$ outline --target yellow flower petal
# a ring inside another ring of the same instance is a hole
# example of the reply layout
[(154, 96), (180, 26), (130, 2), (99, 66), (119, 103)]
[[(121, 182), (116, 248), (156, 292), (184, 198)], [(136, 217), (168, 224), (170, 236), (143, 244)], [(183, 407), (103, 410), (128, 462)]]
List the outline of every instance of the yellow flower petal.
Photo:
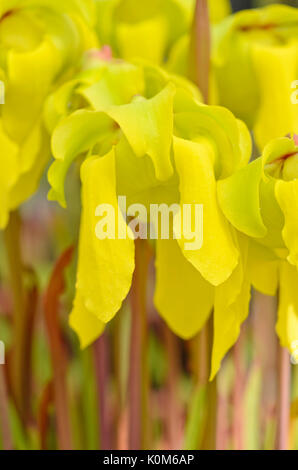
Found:
[(202, 204), (204, 213), (203, 220), (204, 225), (203, 234), (203, 246), (198, 250), (184, 250), (186, 240), (183, 238), (178, 241), (185, 256), (202, 275), (207, 281), (216, 286), (227, 280), (237, 265), (239, 254), (233, 240), (231, 230), (218, 205), (216, 191), (216, 183), (211, 160), (208, 154), (210, 148), (202, 144), (192, 142), (176, 138), (174, 140), (174, 156), (177, 170), (180, 180), (180, 200), (181, 206), (184, 204)]
[(289, 250), (288, 261), (292, 264), (298, 266), (298, 239), (297, 235), (298, 231), (298, 180), (288, 181), (277, 180), (275, 187), (275, 195), (284, 215), (284, 227), (282, 231), (282, 235), (286, 246)]
[(70, 326), (77, 334), (80, 340), (80, 344), (82, 349), (86, 348), (91, 344), (101, 335), (105, 328), (105, 324), (101, 321), (93, 314), (87, 309), (81, 296), (77, 290), (76, 295), (74, 302), (73, 309), (70, 315), (69, 322)]
[(52, 137), (52, 144), (53, 154), (56, 160), (49, 169), (48, 178), (52, 188), (51, 189), (48, 196), (50, 200), (57, 200), (64, 208), (66, 205), (64, 191), (64, 183), (66, 174), (72, 162), (79, 154), (87, 151), (112, 131), (113, 121), (103, 113), (82, 110), (77, 112), (62, 120), (55, 130)]
[(53, 45), (49, 40), (45, 40), (38, 48), (26, 53), (19, 53), (13, 50), (8, 53), (7, 61), (8, 65), (6, 93), (6, 101), (2, 111), (3, 115), (3, 121), (6, 131), (12, 138), (18, 142), (22, 142), (35, 124), (42, 110), (43, 102), (49, 90), (50, 85), (57, 71), (60, 64), (58, 55)]
[(231, 14), (232, 8), (231, 9), (231, 4), (229, 0), (209, 0), (210, 16), (211, 22), (213, 23), (217, 23), (221, 21), (226, 17)]
[(165, 19), (161, 16), (156, 16), (156, 17), (137, 23), (125, 23), (119, 24), (116, 33), (116, 38), (120, 56), (126, 59), (141, 57), (157, 64), (162, 63), (165, 53), (168, 30)]
[(291, 102), (291, 84), (297, 77), (298, 61), (297, 63), (298, 47), (298, 43), (294, 43), (287, 46), (278, 47), (258, 45), (253, 48), (252, 54), (260, 89), (260, 107), (254, 129), (257, 144), (261, 149), (271, 140), (297, 131), (298, 127), (298, 106)]
[(240, 332), (240, 326), (248, 315), (249, 311), (250, 289), (250, 284), (247, 278), (246, 272), (248, 241), (246, 237), (239, 235), (239, 248), (241, 253), (241, 257), (237, 267), (229, 279), (215, 289), (214, 322), (214, 334), (212, 354), (212, 360), (210, 381), (213, 379), (220, 367), (221, 362), (226, 353), (236, 342)]
[(192, 140), (196, 141), (198, 137), (204, 137), (209, 140), (214, 149), (214, 168), (217, 179), (230, 176), (235, 170), (245, 165), (249, 160), (251, 155), (252, 143), (249, 131), (243, 123), (236, 119), (234, 115), (227, 109), (217, 106), (208, 106), (198, 103), (193, 100), (188, 100), (188, 102), (184, 99), (181, 104), (181, 108), (175, 107), (175, 135)]
[(50, 146), (49, 137), (38, 121), (19, 152), (18, 158), (19, 164), (19, 174), (16, 182), (10, 192), (10, 203), (11, 209), (15, 209), (33, 194), (37, 189), (42, 175), (46, 165), (50, 157)]
[(250, 240), (249, 246), (248, 263), (247, 267), (248, 275), (251, 283), (255, 289), (264, 294), (273, 296), (276, 295), (278, 284), (278, 278), (279, 274), (278, 272), (279, 262), (272, 252), (267, 248), (260, 245), (254, 241)]
[(135, 154), (139, 157), (141, 157), (147, 154), (151, 157), (154, 164), (157, 178), (163, 181), (171, 177), (173, 170), (171, 162), (171, 151), (173, 128), (173, 100), (175, 92), (175, 86), (170, 82), (162, 91), (151, 99), (147, 100), (143, 98), (136, 99), (133, 103), (116, 107), (111, 107), (106, 113), (117, 122), (125, 135)]
[(279, 296), (278, 319), (276, 329), (278, 335), (282, 346), (288, 348), (290, 352), (292, 343), (298, 339), (298, 288), (297, 290), (298, 282), (298, 275), (297, 268), (286, 262), (281, 262), (280, 275), (280, 291)]
[(0, 176), (0, 229), (4, 229), (8, 221), (9, 214), (10, 208), (10, 191), (16, 180), (18, 175), (19, 170), (18, 165), (18, 146), (4, 133), (2, 121), (0, 118), (0, 169), (1, 167)]
[(227, 219), (240, 231), (252, 237), (264, 237), (267, 231), (262, 218), (260, 208), (260, 185), (262, 174), (262, 160), (259, 158), (233, 174), (228, 178), (219, 181), (217, 187), (219, 203)]
[(179, 336), (184, 339), (188, 339), (198, 333), (205, 323), (211, 312), (214, 296), (214, 288), (207, 282), (203, 278), (191, 263), (184, 257), (176, 240), (157, 240), (156, 247), (156, 288), (154, 301), (158, 311), (173, 331)]
[[(88, 158), (81, 167), (82, 189), (82, 214), (77, 277), (77, 290), (85, 307), (101, 321), (105, 323), (111, 320), (118, 311), (130, 288), (134, 266), (134, 242), (131, 238), (119, 239), (117, 233), (118, 227), (127, 234), (127, 226), (119, 209), (116, 194), (115, 161), (114, 149), (106, 155), (98, 158), (94, 157)], [(96, 215), (96, 208), (101, 204), (109, 204), (115, 211), (115, 239), (99, 239), (96, 234), (96, 228), (100, 219)]]
[(103, 111), (108, 107), (114, 105), (120, 105), (129, 103), (135, 95), (139, 95), (144, 94), (144, 77), (142, 68), (125, 62), (112, 62), (103, 74), (102, 78), (89, 87), (84, 87), (81, 94), (87, 99), (95, 110), (99, 111)]

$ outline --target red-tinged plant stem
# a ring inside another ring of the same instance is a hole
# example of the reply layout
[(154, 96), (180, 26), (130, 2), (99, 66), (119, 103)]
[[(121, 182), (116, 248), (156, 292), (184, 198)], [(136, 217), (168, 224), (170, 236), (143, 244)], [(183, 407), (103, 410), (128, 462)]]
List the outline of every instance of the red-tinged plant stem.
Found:
[(121, 343), (122, 335), (121, 312), (115, 317), (113, 324), (113, 365), (115, 377), (115, 412), (114, 423), (116, 448), (119, 450), (127, 450), (127, 427), (125, 421), (127, 417), (127, 407), (125, 401), (125, 395), (122, 380), (122, 368), (123, 360), (121, 356)]
[(3, 447), (4, 450), (13, 450), (13, 445), (10, 424), (9, 420), (8, 401), (7, 388), (6, 379), (3, 367), (3, 365), (0, 365), (0, 424), (0, 430)]
[(216, 430), (217, 420), (217, 378), (215, 377), (212, 382), (209, 382), (207, 386), (207, 415), (205, 432), (205, 436), (203, 442), (203, 449), (210, 450), (216, 450), (216, 438), (217, 434)]
[(22, 260), (20, 235), (21, 229), (21, 219), (19, 213), (16, 211), (11, 213), (9, 222), (4, 234), (8, 262), (9, 268), (10, 280), (13, 298), (13, 306), (14, 310), (13, 319), (13, 346), (10, 365), (10, 383), (17, 408), (23, 421), (26, 414), (26, 391), (25, 387), (27, 382), (26, 371), (26, 364), (27, 358), (25, 353), (26, 335), (27, 337), (26, 324), (25, 292), (23, 278), (24, 273)]
[(53, 370), (53, 378), (54, 400), (56, 416), (58, 443), (59, 449), (64, 450), (72, 449), (71, 440), (70, 419), (68, 407), (68, 402), (66, 380), (67, 367), (65, 350), (58, 316), (59, 310), (59, 303), (60, 297), (64, 291), (65, 286), (64, 277), (64, 269), (68, 266), (71, 261), (73, 252), (73, 247), (69, 247), (61, 256), (57, 262), (51, 277), (47, 290), (45, 294), (44, 303), (45, 318), (49, 342), (52, 366)]
[(179, 372), (180, 368), (179, 359), (179, 346), (178, 339), (164, 322), (164, 338), (167, 355), (168, 370), (166, 404), (167, 408), (166, 413), (166, 422), (168, 438), (169, 449), (175, 450), (180, 447), (179, 438), (180, 440), (179, 431), (179, 404), (177, 394), (178, 390)]
[(243, 355), (242, 357), (244, 342), (244, 330), (242, 330), (238, 339), (232, 351), (234, 364), (234, 385), (232, 395), (233, 409), (232, 430), (232, 434), (233, 446), (235, 450), (244, 450), (243, 433), (244, 430), (243, 401), (244, 384), (245, 378), (243, 368)]
[(277, 450), (288, 450), (289, 446), (289, 437), (290, 415), (290, 394), (291, 372), (291, 366), (290, 357), (288, 351), (279, 345), (278, 362), (279, 371), (278, 392), (277, 421), (278, 430), (277, 431)]
[(206, 399), (205, 402), (205, 415), (203, 435), (201, 443), (198, 443), (199, 448), (206, 450), (212, 450), (216, 449), (216, 438), (217, 434), (216, 430), (217, 416), (217, 381), (216, 376), (211, 383), (209, 379), (211, 368), (211, 359), (213, 339), (213, 313), (197, 338), (198, 344), (197, 350), (198, 356), (198, 370), (195, 375), (199, 386), (204, 387)]
[(99, 339), (95, 342), (93, 347), (94, 351), (95, 368), (99, 403), (99, 414), (100, 436), (100, 448), (103, 450), (109, 450), (113, 448), (111, 440), (110, 423), (110, 417), (109, 406), (107, 398), (108, 394), (107, 386), (108, 378), (108, 346), (106, 333), (103, 333)]
[(205, 386), (208, 384), (209, 372), (210, 367), (209, 366), (209, 356), (210, 348), (208, 344), (209, 340), (210, 340), (209, 336), (209, 332), (210, 326), (208, 322), (204, 327), (200, 333), (198, 339), (198, 378), (199, 384)]
[(129, 407), (127, 404), (126, 407), (122, 409), (121, 415), (119, 416), (117, 433), (117, 450), (127, 450), (129, 449), (128, 438), (128, 431)]
[(148, 340), (147, 333), (147, 322), (146, 299), (147, 287), (148, 267), (151, 254), (146, 241), (138, 239), (135, 244), (136, 253), (135, 258), (136, 266), (133, 278), (131, 296), (131, 302), (132, 320), (131, 324), (130, 355), (129, 390), (128, 398), (129, 400), (129, 446), (130, 450), (135, 450), (146, 449), (148, 445), (148, 401), (149, 381), (147, 347)]
[(190, 77), (197, 85), (203, 96), (205, 103), (208, 103), (209, 93), (209, 83), (210, 61), (211, 36), (210, 29), (209, 13), (208, 0), (196, 0), (196, 3), (192, 28), (190, 48)]
[(213, 312), (209, 319), (205, 328), (206, 332), (205, 343), (205, 357), (207, 377), (206, 387), (207, 407), (207, 414), (205, 430), (205, 435), (203, 441), (203, 448), (209, 450), (216, 450), (216, 434), (217, 412), (217, 380), (216, 376), (210, 383), (209, 378), (211, 370), (211, 360), (213, 340)]
[[(204, 101), (207, 104), (209, 100), (210, 59), (211, 43), (211, 30), (209, 16), (208, 0), (196, 0), (191, 36), (190, 47), (190, 60), (189, 64), (190, 77), (198, 87), (202, 93)], [(203, 449), (215, 449), (216, 445), (216, 415), (217, 401), (216, 396), (217, 392), (216, 377), (211, 383), (208, 381), (210, 372), (210, 360), (212, 348), (213, 336), (213, 314), (199, 336), (200, 345), (199, 348), (199, 382), (206, 387), (207, 406), (205, 431), (202, 444)]]
[(22, 385), (24, 406), (24, 419), (27, 425), (33, 421), (32, 414), (32, 405), (31, 401), (32, 393), (32, 353), (34, 329), (38, 303), (38, 288), (36, 275), (33, 270), (27, 270), (26, 275), (26, 309), (25, 307), (26, 334), (24, 340), (24, 349), (23, 353), (24, 357), (24, 371), (22, 375), (23, 381)]
[(228, 442), (228, 413), (229, 405), (227, 397), (220, 393), (218, 393), (217, 400), (217, 412), (216, 435), (216, 450), (227, 450)]
[(42, 450), (46, 450), (47, 446), (47, 434), (49, 426), (49, 408), (53, 401), (53, 382), (48, 382), (43, 391), (40, 403), (38, 409), (37, 423), (39, 436), (40, 448)]
[[(275, 327), (277, 312), (277, 301), (276, 297), (268, 296), (254, 290), (252, 305), (252, 319), (255, 356), (255, 360), (261, 368), (262, 374), (261, 411), (260, 416), (261, 428), (266, 429), (272, 420), (272, 410), (275, 409), (277, 398), (276, 394), (277, 390), (277, 371), (278, 367), (277, 360), (277, 352), (278, 346), (277, 341), (277, 337), (275, 333)], [(264, 441), (260, 446), (266, 445)]]

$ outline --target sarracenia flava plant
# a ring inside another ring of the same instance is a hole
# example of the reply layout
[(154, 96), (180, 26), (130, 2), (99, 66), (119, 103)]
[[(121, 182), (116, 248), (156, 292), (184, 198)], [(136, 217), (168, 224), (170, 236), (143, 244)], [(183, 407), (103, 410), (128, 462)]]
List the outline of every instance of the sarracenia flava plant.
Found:
[[(153, 66), (116, 60), (98, 61), (96, 65), (83, 71), (76, 79), (66, 84), (49, 99), (46, 109), (46, 119), (50, 127), (60, 120), (53, 133), (52, 148), (56, 160), (49, 169), (50, 197), (65, 206), (64, 182), (67, 169), (78, 155), (85, 156), (81, 168), (82, 192), (82, 208), (76, 292), (70, 323), (80, 337), (81, 345), (85, 347), (101, 334), (105, 324), (111, 320), (118, 311), (130, 288), (134, 266), (134, 242), (128, 234), (131, 230), (125, 211), (118, 204), (118, 196), (127, 196), (127, 206), (135, 205), (136, 212), (140, 211), (140, 223), (143, 216), (138, 204), (142, 204), (147, 208), (152, 204), (204, 204), (204, 243), (200, 249), (185, 250), (185, 239), (164, 239), (158, 235), (156, 242), (156, 280), (155, 303), (158, 311), (175, 333), (184, 338), (191, 338), (203, 327), (213, 308), (222, 319), (213, 351), (213, 376), (223, 356), (237, 337), (242, 317), (248, 309), (249, 287), (246, 281), (246, 241), (225, 219), (217, 202), (216, 181), (229, 176), (248, 163), (251, 152), (251, 140), (245, 125), (224, 108), (202, 105), (196, 88), (184, 79), (169, 75)], [(109, 204), (114, 208), (116, 239), (98, 239), (95, 229), (102, 220), (96, 209), (99, 204)], [(173, 232), (179, 229), (179, 220), (173, 216)], [(70, 106), (83, 108), (67, 116)], [(226, 335), (220, 334), (224, 324)]]
[(254, 131), (256, 143), (262, 151), (265, 145), (272, 139), (282, 137), (288, 134), (297, 132), (298, 124), (298, 108), (295, 100), (290, 98), (294, 92), (293, 87), (297, 78), (298, 68), (298, 12), (296, 8), (280, 5), (273, 5), (263, 8), (240, 12), (227, 18), (213, 29), (213, 62), (218, 95), (218, 102), (229, 109), (238, 117), (246, 122), (249, 128)]
[(0, 4), (0, 77), (3, 94), (0, 107), (0, 228), (5, 230), (5, 239), (13, 301), (13, 343), (9, 362), (10, 384), (15, 403), (24, 424), (30, 417), (30, 378), (27, 373), (31, 357), (30, 328), (29, 312), (35, 308), (24, 282), (24, 271), (20, 243), (20, 219), (17, 212), (18, 207), (34, 193), (50, 156), (50, 141), (43, 122), (43, 107), (46, 98), (55, 88), (73, 74), (85, 50), (97, 45), (97, 38), (93, 30), (95, 6), (92, 0), (2, 0)]
[[(148, 60), (156, 64), (161, 64), (165, 63), (172, 50), (178, 48), (185, 42), (185, 38), (189, 37), (196, 0), (106, 0), (97, 0), (97, 13), (98, 18), (97, 31), (101, 43), (111, 46), (114, 55), (126, 60), (141, 58)], [(209, 0), (211, 22), (217, 23), (231, 12), (229, 0)]]
[(265, 148), (262, 156), (252, 162), (244, 168), (235, 172), (231, 177), (218, 182), (218, 195), (219, 203), (225, 215), (235, 228), (247, 236), (249, 240), (247, 273), (249, 280), (258, 291), (271, 296), (279, 294), (278, 319), (276, 329), (282, 346), (293, 352), (298, 335), (298, 299), (297, 294), (298, 272), (298, 250), (297, 239), (298, 235), (297, 218), (298, 196), (298, 139), (294, 135), (294, 139), (285, 137), (271, 141)]
[(35, 192), (41, 176), (50, 155), (48, 138), (42, 122), (42, 109), (46, 98), (56, 85), (66, 78), (77, 64), (83, 51), (98, 44), (92, 28), (95, 12), (95, 8), (92, 0), (66, 0), (62, 2), (58, 0), (2, 0), (0, 6), (0, 78), (4, 85), (4, 103), (0, 109), (0, 144), (1, 148), (0, 159), (1, 176), (0, 193), (0, 228), (4, 228), (7, 224), (10, 212), (14, 210)]

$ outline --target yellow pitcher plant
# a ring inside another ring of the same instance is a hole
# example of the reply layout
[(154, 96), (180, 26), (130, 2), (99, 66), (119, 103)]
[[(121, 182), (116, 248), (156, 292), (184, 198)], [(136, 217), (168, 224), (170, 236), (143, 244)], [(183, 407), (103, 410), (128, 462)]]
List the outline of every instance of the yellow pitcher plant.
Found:
[[(187, 250), (185, 246), (186, 238), (173, 235), (179, 230), (179, 218), (174, 213), (171, 236), (167, 237), (159, 234), (156, 238), (156, 280), (155, 303), (158, 311), (175, 333), (184, 338), (192, 338), (202, 327), (213, 309), (243, 311), (243, 299), (247, 299), (246, 312), (248, 308), (249, 290), (244, 282), (245, 255), (242, 246), (246, 244), (225, 218), (217, 202), (216, 181), (227, 177), (247, 163), (251, 153), (251, 140), (245, 125), (224, 108), (207, 106), (200, 103), (198, 91), (184, 79), (169, 75), (160, 69), (144, 63), (116, 60), (98, 61), (96, 65), (83, 71), (77, 78), (66, 84), (49, 99), (46, 109), (46, 119), (49, 126), (56, 126), (52, 140), (52, 148), (55, 160), (49, 171), (49, 181), (52, 187), (49, 197), (65, 206), (64, 183), (67, 170), (76, 157), (81, 155), (82, 207), (76, 292), (70, 323), (79, 336), (83, 347), (87, 346), (102, 332), (104, 325), (114, 317), (130, 289), (134, 265), (134, 242), (131, 236), (131, 225), (126, 216), (133, 216), (132, 212), (126, 213), (119, 205), (119, 196), (126, 197), (127, 207), (133, 207), (138, 213), (140, 222), (144, 221), (140, 203), (149, 211), (150, 204), (184, 205), (203, 204), (204, 212), (203, 245), (198, 248)], [(118, 234), (115, 239), (98, 236), (97, 229), (104, 224), (98, 207), (103, 204), (112, 206), (114, 215), (114, 231)], [(221, 359), (230, 345), (220, 339), (214, 346), (215, 362), (218, 368)], [(69, 116), (69, 109), (78, 109)]]
[(298, 124), (298, 112), (296, 88), (298, 75), (298, 9), (283, 5), (272, 5), (259, 9), (243, 11), (229, 17), (214, 28), (213, 41), (213, 59), (219, 103), (229, 109), (238, 117), (246, 122), (249, 128), (253, 129), (256, 141), (261, 151), (271, 139), (282, 137), (290, 133), (297, 132)]
[(42, 123), (42, 110), (45, 99), (57, 84), (66, 79), (77, 64), (83, 51), (87, 48), (96, 46), (97, 40), (92, 29), (95, 13), (93, 0), (2, 0), (0, 6), (0, 78), (3, 85), (4, 104), (0, 104), (0, 171), (1, 175), (0, 194), (0, 229), (7, 225), (10, 211), (15, 209), (34, 193), (37, 187), (42, 173), (49, 158), (49, 139)]
[[(149, 60), (156, 64), (162, 64), (166, 61), (173, 48), (180, 48), (180, 44), (185, 42), (185, 37), (189, 37), (195, 5), (195, 0), (97, 0), (98, 22), (97, 28), (100, 42), (111, 46), (115, 55), (127, 60), (141, 58)], [(211, 23), (217, 23), (230, 13), (231, 9), (229, 0), (209, 0)]]
[(284, 137), (271, 141), (265, 148), (262, 156), (236, 172), (228, 178), (218, 182), (218, 196), (220, 205), (225, 215), (235, 228), (247, 236), (249, 245), (248, 252), (248, 279), (256, 289), (262, 293), (273, 296), (279, 293), (278, 319), (276, 329), (282, 346), (287, 348), (291, 353), (298, 336), (298, 299), (297, 294), (298, 272), (298, 247), (297, 243), (298, 235), (297, 218), (298, 196), (298, 146), (297, 136), (293, 138)]

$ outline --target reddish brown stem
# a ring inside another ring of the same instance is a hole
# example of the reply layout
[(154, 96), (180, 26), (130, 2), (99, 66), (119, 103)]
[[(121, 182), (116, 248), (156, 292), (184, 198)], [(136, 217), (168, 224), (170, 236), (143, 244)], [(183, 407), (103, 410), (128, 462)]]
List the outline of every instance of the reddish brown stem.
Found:
[(210, 31), (209, 13), (208, 0), (197, 0), (196, 3), (191, 37), (190, 52), (190, 77), (197, 85), (202, 93), (205, 104), (209, 102), (209, 83), (210, 61), (211, 36)]
[[(268, 296), (256, 291), (253, 291), (252, 314), (255, 357), (255, 360), (261, 369), (263, 384), (261, 393), (260, 410), (260, 419), (261, 429), (266, 429), (272, 420), (274, 410), (277, 399), (277, 371), (278, 367), (277, 362), (277, 338), (275, 332), (275, 327), (277, 312), (277, 301), (276, 297)], [(265, 445), (265, 440), (259, 444), (261, 448)]]
[(100, 439), (100, 446), (102, 450), (109, 450), (113, 448), (111, 441), (110, 428), (110, 416), (109, 409), (107, 401), (107, 396), (108, 392), (107, 388), (108, 372), (108, 362), (107, 339), (105, 332), (94, 344), (94, 355), (97, 386), (99, 406)]
[(217, 412), (217, 382), (216, 377), (211, 383), (209, 380), (211, 365), (211, 356), (213, 340), (213, 314), (212, 314), (196, 340), (198, 343), (197, 348), (193, 350), (198, 354), (197, 365), (198, 369), (194, 376), (200, 386), (204, 387), (206, 391), (205, 416), (204, 430), (203, 435), (202, 442), (198, 443), (203, 450), (214, 450), (216, 447), (216, 434)]
[(227, 397), (220, 393), (218, 393), (217, 400), (217, 412), (216, 435), (216, 450), (226, 450), (228, 445), (228, 425), (229, 405)]
[(47, 435), (49, 424), (49, 407), (52, 403), (53, 399), (53, 383), (49, 382), (45, 387), (43, 391), (38, 411), (37, 421), (38, 429), (40, 444), (40, 450), (46, 450), (47, 444)]
[(122, 327), (121, 320), (121, 313), (120, 311), (114, 320), (112, 344), (113, 346), (113, 364), (115, 379), (115, 396), (116, 398), (114, 423), (116, 448), (119, 450), (127, 450), (128, 446), (127, 439), (128, 439), (127, 426), (127, 407), (125, 401), (125, 393), (122, 384), (122, 366), (123, 362), (121, 356), (122, 351), (121, 348), (121, 331)]
[(11, 450), (13, 447), (10, 424), (9, 421), (8, 403), (7, 388), (6, 379), (3, 367), (3, 365), (0, 365), (0, 424), (0, 431), (4, 450)]
[[(203, 96), (203, 100), (207, 104), (209, 100), (210, 59), (211, 41), (211, 31), (209, 17), (209, 11), (208, 0), (196, 0), (192, 29), (190, 45), (190, 77), (199, 88)], [(202, 444), (203, 449), (215, 449), (216, 445), (217, 398), (217, 389), (216, 378), (210, 383), (208, 381), (210, 373), (210, 360), (212, 348), (213, 336), (213, 317), (212, 315), (199, 336), (199, 362), (198, 381), (206, 387), (207, 404), (206, 405), (206, 424)]]
[(63, 253), (56, 264), (47, 289), (44, 302), (45, 313), (45, 317), (49, 341), (53, 372), (54, 399), (56, 415), (58, 443), (60, 449), (71, 449), (71, 439), (70, 420), (68, 406), (66, 379), (66, 356), (58, 317), (60, 296), (64, 291), (65, 286), (64, 279), (64, 270), (71, 260), (73, 252), (73, 246)]
[(173, 450), (179, 448), (179, 428), (177, 424), (179, 423), (179, 404), (177, 394), (179, 375), (179, 345), (177, 337), (172, 333), (168, 326), (164, 323), (164, 337), (167, 354), (168, 369), (166, 407), (166, 421), (168, 438), (169, 448)]
[(26, 327), (24, 341), (24, 348), (23, 352), (24, 358), (24, 369), (22, 375), (22, 388), (24, 396), (23, 399), (24, 406), (23, 417), (26, 424), (32, 422), (32, 405), (31, 401), (32, 393), (32, 355), (33, 339), (38, 300), (38, 289), (36, 275), (32, 270), (27, 270), (26, 306), (25, 313)]
[(207, 400), (207, 418), (206, 425), (205, 434), (203, 442), (203, 448), (210, 450), (216, 450), (216, 434), (217, 412), (217, 380), (216, 376), (211, 383), (209, 380), (211, 368), (211, 359), (213, 340), (213, 312), (205, 326), (206, 336), (205, 340), (207, 345), (205, 345), (206, 351), (205, 355), (206, 359), (208, 375), (206, 387), (207, 393), (206, 392)]
[(18, 212), (11, 212), (10, 219), (4, 234), (10, 277), (11, 288), (13, 297), (13, 345), (9, 370), (10, 374), (10, 380), (12, 391), (20, 416), (23, 418), (25, 414), (25, 396), (23, 386), (27, 379), (25, 375), (26, 365), (26, 358), (24, 353), (26, 340), (26, 325), (25, 302), (25, 293), (23, 281), (23, 266), (21, 252), (20, 232), (21, 230), (21, 220)]

